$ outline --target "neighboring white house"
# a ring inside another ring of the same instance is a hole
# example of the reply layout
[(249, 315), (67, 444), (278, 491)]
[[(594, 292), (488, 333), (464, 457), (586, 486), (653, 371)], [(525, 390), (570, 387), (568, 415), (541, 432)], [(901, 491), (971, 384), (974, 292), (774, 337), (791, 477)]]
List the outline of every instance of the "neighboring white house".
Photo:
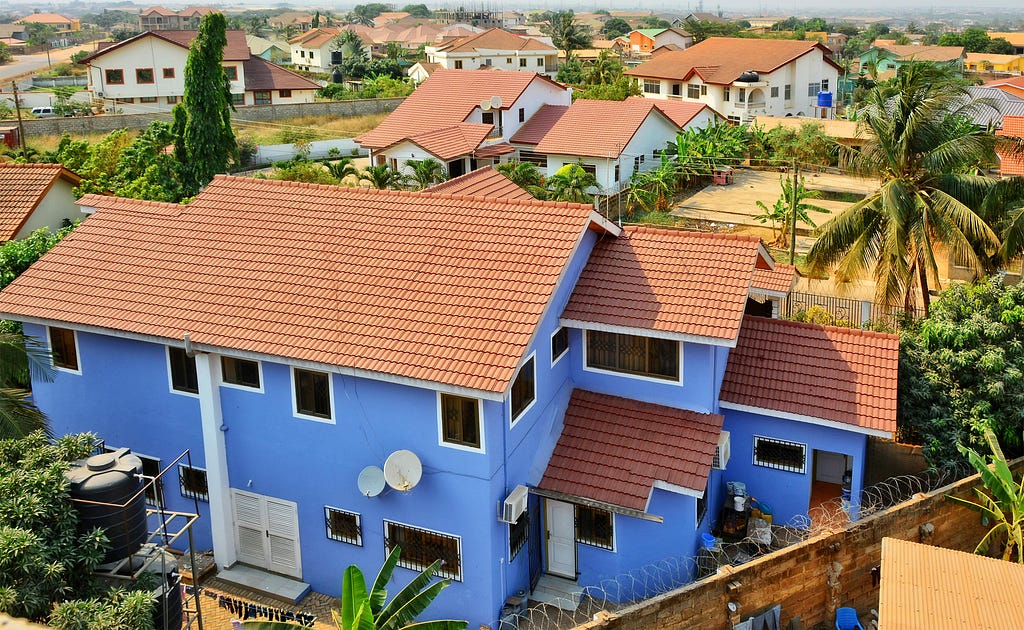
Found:
[(369, 150), (374, 164), (388, 164), (395, 168), (406, 169), (407, 160), (434, 158), (444, 163), (450, 176), (455, 177), (484, 166), (506, 160), (516, 152), (508, 140), (545, 105), (569, 106), (571, 99), (570, 90), (540, 74), (498, 70), (447, 70), (442, 68), (435, 71), (376, 128), (356, 138), (356, 142)]
[(831, 58), (829, 49), (817, 41), (776, 40), (737, 38), (710, 38), (685, 50), (662, 53), (650, 61), (626, 71), (627, 75), (634, 77), (646, 98), (703, 102), (735, 122), (748, 122), (758, 115), (783, 116), (816, 116), (822, 113), (816, 106), (818, 93), (836, 90), (840, 67)]
[[(83, 60), (89, 71), (89, 89), (94, 100), (102, 102), (107, 109), (130, 113), (166, 111), (179, 102), (184, 93), (184, 71), (191, 41), (195, 38), (197, 31), (150, 31), (121, 42), (104, 47)], [(222, 65), (230, 81), (233, 103), (237, 106), (312, 102), (319, 85), (250, 53), (243, 30), (228, 30)]]
[(634, 172), (647, 170), (660, 163), (658, 155), (681, 129), (702, 128), (724, 118), (703, 103), (688, 103), (631, 97), (623, 101), (577, 100), (569, 107), (546, 106), (515, 134), (510, 141), (517, 149), (518, 159), (535, 163), (550, 177), (566, 164), (579, 163), (596, 177), (600, 189), (607, 194), (621, 189)]
[(447, 69), (469, 69), (492, 68), (506, 70), (534, 72), (551, 76), (557, 71), (557, 60), (558, 50), (551, 44), (536, 38), (521, 36), (497, 28), (493, 28), (482, 32), (459, 39), (425, 47), (427, 62), (436, 63)]
[(368, 28), (355, 25), (351, 25), (344, 28), (328, 27), (315, 28), (289, 40), (291, 50), (292, 66), (299, 70), (324, 73), (332, 73), (333, 66), (341, 63), (342, 55), (335, 40), (340, 36), (343, 30), (352, 30), (359, 36), (368, 59), (371, 54), (372, 48), (372, 41), (367, 37)]
[(81, 184), (81, 177), (59, 164), (23, 164), (0, 162), (0, 243), (27, 237), (34, 231), (41, 228), (49, 228), (54, 232), (69, 223), (84, 218), (81, 210), (77, 205), (73, 189)]

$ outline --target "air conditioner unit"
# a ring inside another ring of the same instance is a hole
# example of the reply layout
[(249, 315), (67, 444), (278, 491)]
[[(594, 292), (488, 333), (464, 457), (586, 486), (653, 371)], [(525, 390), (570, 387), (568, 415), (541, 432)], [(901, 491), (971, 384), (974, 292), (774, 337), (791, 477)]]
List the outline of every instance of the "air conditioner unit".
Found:
[(500, 521), (511, 524), (515, 523), (519, 518), (527, 509), (528, 491), (527, 487), (523, 485), (517, 485), (506, 498), (502, 504), (499, 516)]
[(722, 431), (719, 438), (712, 463), (712, 468), (720, 470), (724, 470), (728, 463), (730, 456), (730, 433), (727, 431)]

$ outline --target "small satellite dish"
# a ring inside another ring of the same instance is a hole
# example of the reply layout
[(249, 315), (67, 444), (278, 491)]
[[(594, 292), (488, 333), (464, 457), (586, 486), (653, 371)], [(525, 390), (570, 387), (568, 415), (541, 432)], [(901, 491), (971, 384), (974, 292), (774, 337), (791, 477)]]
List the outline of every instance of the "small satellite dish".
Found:
[(503, 103), (501, 97), (496, 95), (489, 98), (489, 104), (492, 109), (497, 109), (501, 108)]
[(384, 472), (378, 466), (367, 466), (361, 472), (358, 477), (357, 485), (360, 493), (367, 497), (376, 497), (385, 489), (385, 483)]
[(489, 99), (483, 99), (480, 104), (481, 109), (484, 111), (489, 111), (491, 108), (491, 100)]
[(384, 479), (389, 486), (400, 491), (408, 491), (417, 485), (422, 475), (422, 465), (417, 455), (409, 450), (399, 450), (392, 453), (387, 459), (383, 468)]

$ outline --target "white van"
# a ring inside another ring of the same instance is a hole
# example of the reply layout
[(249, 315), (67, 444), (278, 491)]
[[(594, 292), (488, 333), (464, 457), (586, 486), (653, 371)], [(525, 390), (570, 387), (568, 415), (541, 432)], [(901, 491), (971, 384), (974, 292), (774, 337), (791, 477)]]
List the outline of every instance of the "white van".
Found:
[(55, 115), (54, 111), (52, 107), (36, 107), (31, 109), (31, 114), (36, 117), (47, 117)]

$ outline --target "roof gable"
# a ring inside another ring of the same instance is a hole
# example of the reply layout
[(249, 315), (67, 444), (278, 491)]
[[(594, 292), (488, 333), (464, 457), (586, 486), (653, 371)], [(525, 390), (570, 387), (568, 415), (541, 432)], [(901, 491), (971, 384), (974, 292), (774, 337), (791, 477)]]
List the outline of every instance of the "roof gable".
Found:
[(252, 56), (243, 62), (245, 86), (246, 91), (263, 90), (319, 90), (320, 85), (304, 77), (279, 66), (267, 60), (257, 56)]
[(0, 163), (0, 243), (14, 239), (22, 227), (58, 180), (65, 179), (70, 186), (77, 186), (82, 178), (58, 164), (30, 164)]
[(423, 192), (433, 194), (463, 195), (526, 201), (532, 200), (533, 196), (525, 190), (521, 188), (493, 167), (487, 166), (429, 188)]
[[(537, 144), (536, 152), (548, 154), (617, 158), (655, 108), (653, 99), (636, 99), (621, 101), (606, 101), (586, 99), (579, 99), (574, 102)], [(580, 133), (584, 128), (588, 133)]]
[(534, 38), (520, 36), (498, 28), (493, 28), (435, 46), (436, 52), (455, 53), (474, 52), (483, 50), (500, 51), (515, 51), (528, 50), (557, 52), (554, 47)]
[(218, 176), (187, 206), (85, 196), (80, 203), (100, 209), (0, 294), (0, 310), (9, 318), (28, 318), (133, 334), (160, 340), (180, 340), (186, 332), (198, 348), (221, 348), (324, 365), (365, 375), (384, 375), (419, 384), (437, 384), (495, 395), (505, 392), (567, 265), (587, 229), (593, 229), (593, 207), (588, 205), (384, 191)]
[[(103, 48), (83, 59), (81, 63), (89, 63), (102, 56), (115, 50), (129, 47), (145, 38), (152, 37), (166, 41), (186, 49), (190, 48), (191, 43), (196, 37), (199, 31), (191, 30), (162, 30), (160, 31), (147, 31), (128, 39)], [(246, 61), (251, 55), (246, 39), (246, 33), (242, 30), (226, 30), (227, 43), (223, 52), (223, 61)]]

